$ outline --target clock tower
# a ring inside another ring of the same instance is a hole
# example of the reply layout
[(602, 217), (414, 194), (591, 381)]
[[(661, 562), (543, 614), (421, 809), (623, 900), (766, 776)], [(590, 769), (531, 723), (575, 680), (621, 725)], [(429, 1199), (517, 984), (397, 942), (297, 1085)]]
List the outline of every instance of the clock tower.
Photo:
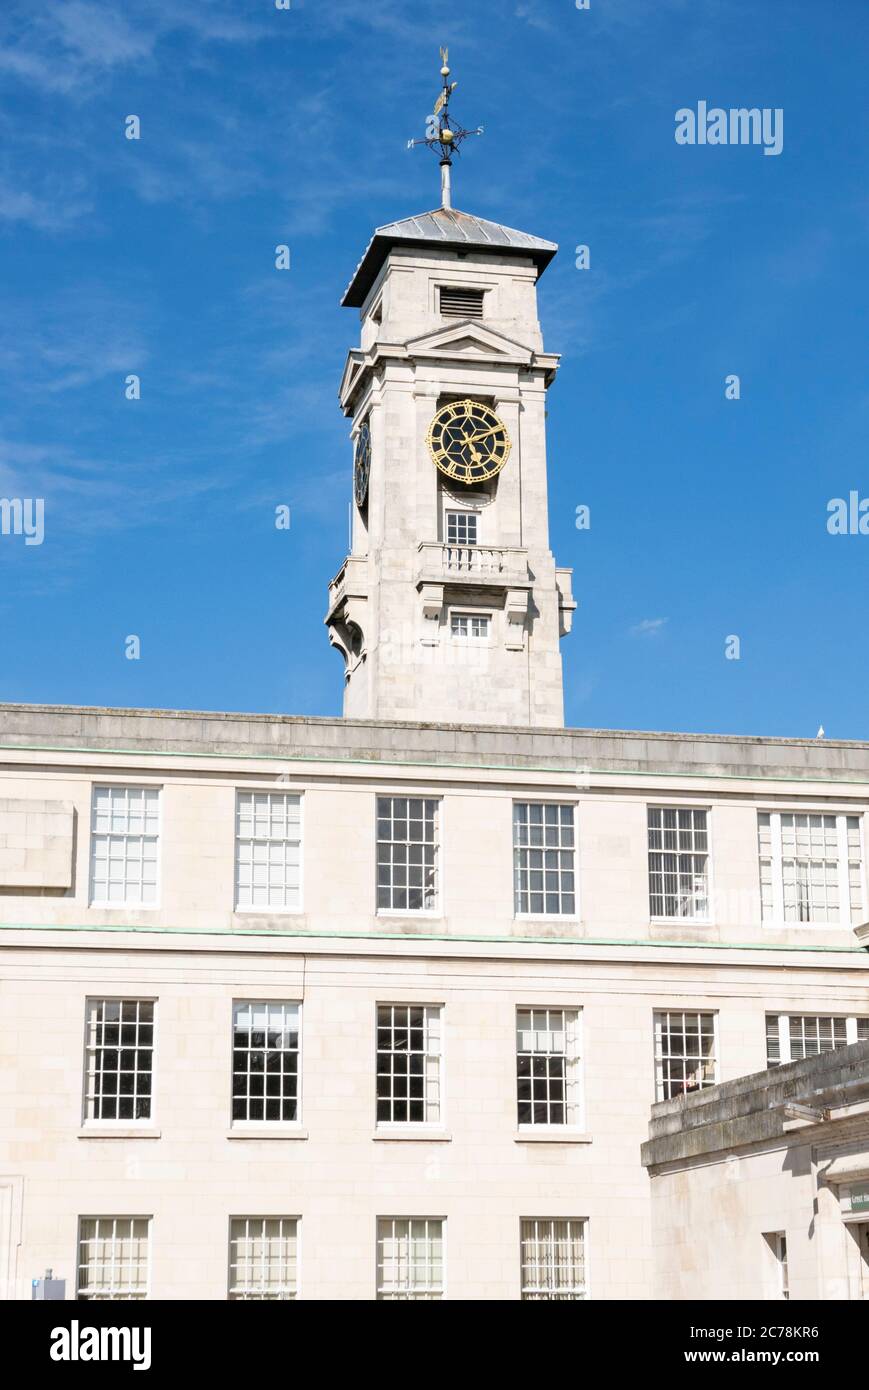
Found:
[(564, 726), (560, 639), (570, 628), (572, 615), (571, 570), (557, 568), (549, 547), (545, 421), (545, 396), (558, 368), (558, 357), (544, 350), (537, 314), (537, 281), (558, 249), (555, 244), (451, 208), (449, 165), (456, 146), (467, 133), (450, 122), (448, 70), (444, 53), (444, 86), (426, 142), (441, 154), (442, 200), (440, 208), (377, 228), (341, 302), (361, 314), (360, 347), (350, 350), (340, 389), (340, 406), (353, 425), (353, 513), (351, 551), (329, 588), (328, 632), (345, 661), (345, 717), (542, 727)]

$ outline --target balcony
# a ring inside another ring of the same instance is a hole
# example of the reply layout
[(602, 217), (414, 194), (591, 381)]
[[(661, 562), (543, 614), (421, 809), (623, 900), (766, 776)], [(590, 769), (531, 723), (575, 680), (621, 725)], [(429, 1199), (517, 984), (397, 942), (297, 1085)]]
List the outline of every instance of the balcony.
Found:
[(337, 610), (344, 606), (348, 600), (366, 600), (368, 595), (368, 556), (348, 556), (335, 578), (329, 584), (329, 603), (326, 621), (333, 617)]
[(466, 587), (531, 588), (527, 562), (527, 552), (524, 548), (457, 545), (439, 542), (421, 542), (418, 547), (419, 554), (418, 587), (428, 584), (446, 584)]

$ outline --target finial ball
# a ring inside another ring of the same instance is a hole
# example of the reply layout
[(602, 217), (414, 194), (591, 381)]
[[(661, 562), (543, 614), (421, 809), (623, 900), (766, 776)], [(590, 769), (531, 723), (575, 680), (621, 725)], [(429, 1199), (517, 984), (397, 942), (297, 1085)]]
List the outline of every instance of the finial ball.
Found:
[(441, 76), (445, 78), (449, 76), (450, 72), (450, 68), (444, 64), (440, 71)]
[(441, 129), (439, 138), (442, 143), (449, 144), (453, 141), (453, 131), (450, 129), (445, 127)]

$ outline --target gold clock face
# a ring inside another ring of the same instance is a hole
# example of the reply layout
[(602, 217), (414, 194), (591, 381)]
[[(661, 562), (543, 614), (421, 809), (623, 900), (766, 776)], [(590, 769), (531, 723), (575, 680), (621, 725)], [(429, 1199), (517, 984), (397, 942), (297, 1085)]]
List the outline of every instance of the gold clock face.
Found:
[(490, 407), (468, 398), (444, 405), (435, 414), (428, 433), (428, 446), (433, 460), (439, 470), (451, 479), (468, 484), (484, 481), (496, 475), (507, 461), (512, 445), (505, 425)]

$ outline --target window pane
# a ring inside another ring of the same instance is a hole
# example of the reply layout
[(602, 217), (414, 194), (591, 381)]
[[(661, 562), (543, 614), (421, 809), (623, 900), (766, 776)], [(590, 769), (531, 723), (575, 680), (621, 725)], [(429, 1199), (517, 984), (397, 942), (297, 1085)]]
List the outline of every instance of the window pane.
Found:
[(298, 1240), (298, 1219), (288, 1217), (237, 1217), (230, 1220), (229, 1297), (231, 1301), (283, 1301), (297, 1298)]
[(521, 1277), (522, 1299), (530, 1301), (551, 1300), (581, 1300), (587, 1297), (585, 1250), (585, 1220), (541, 1219), (524, 1219), (521, 1223)]
[(90, 1217), (79, 1220), (77, 1299), (81, 1301), (102, 1300), (143, 1300), (148, 1294), (150, 1217)]
[(574, 842), (574, 806), (568, 805), (534, 803), (515, 803), (513, 810), (514, 850), (514, 906), (517, 914), (573, 915), (575, 911)]
[(518, 1121), (519, 1125), (578, 1125), (581, 1113), (581, 1067), (579, 1041), (579, 1010), (521, 1009), (517, 1011), (517, 1089)]
[(443, 1241), (443, 1220), (430, 1218), (380, 1218), (377, 1229), (377, 1299), (385, 1301), (420, 1299), (425, 1300), (441, 1299), (443, 1295), (444, 1258)]
[(704, 920), (708, 917), (708, 847), (706, 810), (693, 808), (648, 807), (648, 833), (650, 912), (653, 917), (684, 918)]
[(379, 909), (406, 911), (434, 911), (437, 906), (438, 876), (437, 818), (439, 802), (433, 799), (389, 797), (377, 797), (377, 905)]
[(659, 1101), (702, 1089), (716, 1084), (717, 1072), (714, 1013), (667, 1011), (654, 1013), (655, 1037), (656, 1096)]
[(158, 829), (159, 825), (159, 790), (151, 788), (119, 787), (94, 787), (92, 798), (91, 841), (91, 900), (93, 904), (143, 906), (154, 905), (157, 900)]
[(88, 1120), (134, 1121), (151, 1118), (154, 1001), (126, 1000), (122, 1001), (88, 1000), (86, 1017), (85, 1080), (85, 1113)]
[(298, 1118), (300, 1007), (297, 1003), (269, 1002), (241, 1002), (233, 1006), (232, 1117), (234, 1122), (257, 1121), (295, 1122)]
[(298, 909), (301, 905), (301, 797), (284, 793), (238, 793), (236, 799), (236, 907), (241, 910), (256, 908), (266, 911)]

